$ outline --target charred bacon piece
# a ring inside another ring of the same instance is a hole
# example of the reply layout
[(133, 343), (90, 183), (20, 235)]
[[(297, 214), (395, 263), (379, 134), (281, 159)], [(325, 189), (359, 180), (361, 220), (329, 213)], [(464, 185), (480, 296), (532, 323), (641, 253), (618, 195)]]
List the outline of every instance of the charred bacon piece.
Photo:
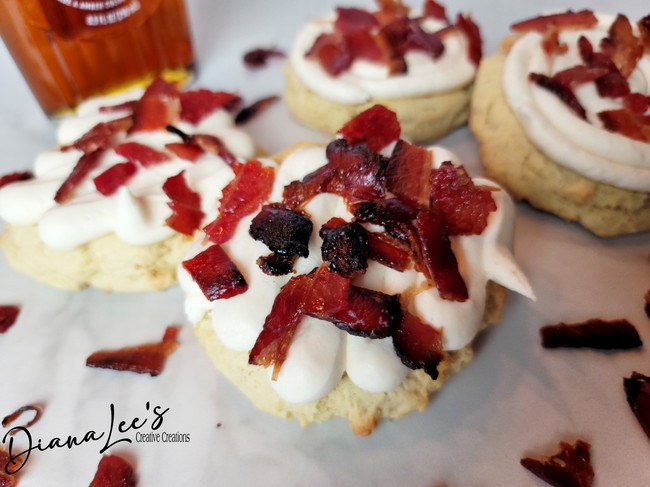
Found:
[(529, 73), (529, 80), (542, 88), (547, 90), (556, 95), (561, 100), (582, 119), (586, 120), (586, 112), (570, 88), (562, 84), (553, 78), (539, 73)]
[(268, 367), (273, 365), (273, 380), (277, 379), (279, 372), (303, 317), (310, 313), (318, 313), (324, 316), (333, 315), (347, 306), (347, 299), (349, 288), (349, 280), (328, 270), (326, 266), (321, 266), (310, 273), (294, 276), (283, 286), (275, 299), (271, 311), (265, 320), (262, 331), (258, 337), (249, 355), (249, 363)]
[(96, 189), (103, 195), (108, 196), (115, 193), (119, 187), (125, 184), (137, 171), (137, 166), (132, 162), (129, 161), (115, 164), (93, 179)]
[(258, 100), (255, 102), (239, 111), (235, 117), (235, 124), (239, 125), (247, 122), (255, 116), (260, 113), (267, 109), (270, 105), (274, 103), (280, 99), (280, 97), (276, 95), (272, 95)]
[(85, 364), (90, 367), (105, 368), (122, 371), (128, 371), (156, 376), (162, 372), (167, 358), (177, 347), (176, 339), (180, 328), (173, 326), (166, 327), (166, 329), (161, 342), (144, 344), (135, 346), (126, 347), (115, 350), (105, 350), (95, 352), (88, 357)]
[(594, 472), (590, 462), (590, 444), (582, 440), (577, 440), (574, 445), (564, 442), (559, 443), (560, 451), (542, 461), (528, 457), (522, 458), (520, 461), (521, 465), (535, 475), (549, 484), (556, 487), (589, 487), (593, 484)]
[(21, 172), (15, 172), (4, 175), (0, 177), (0, 188), (9, 184), (16, 182), (29, 180), (34, 177), (33, 173), (29, 171), (23, 171)]
[(422, 147), (417, 146), (400, 139), (395, 146), (389, 160), (386, 171), (386, 185), (388, 190), (410, 205), (417, 208), (428, 208), (430, 195), (429, 181), (432, 164), (432, 152)]
[(170, 160), (170, 156), (163, 152), (158, 151), (148, 146), (135, 142), (127, 142), (118, 145), (113, 149), (116, 153), (131, 162), (136, 163), (144, 167), (162, 163)]
[(88, 487), (135, 487), (136, 481), (134, 470), (128, 462), (118, 455), (103, 455), (99, 463), (93, 479)]
[(223, 244), (231, 238), (242, 218), (255, 212), (266, 199), (270, 196), (275, 176), (275, 171), (273, 167), (263, 165), (259, 160), (250, 160), (245, 163), (236, 162), (232, 165), (235, 175), (222, 191), (218, 217), (204, 228), (207, 238), (214, 243)]
[(182, 262), (182, 266), (185, 268), (209, 301), (213, 301), (217, 299), (225, 299), (245, 292), (249, 288), (242, 274), (220, 245), (212, 245), (192, 258)]
[(323, 241), (321, 248), (321, 254), (323, 261), (330, 263), (330, 271), (349, 277), (366, 271), (369, 245), (366, 230), (357, 222), (346, 222), (339, 218), (332, 218), (320, 229), (319, 234)]
[(596, 319), (591, 319), (581, 323), (572, 324), (560, 323), (545, 326), (540, 329), (543, 348), (557, 348), (561, 347), (578, 348), (589, 348), (610, 350), (638, 348), (643, 345), (636, 328), (625, 319), (607, 321)]
[(293, 267), (296, 257), (295, 255), (283, 254), (273, 252), (266, 256), (261, 256), (256, 260), (256, 264), (266, 275), (277, 276), (289, 274), (293, 271)]
[(293, 209), (280, 203), (271, 203), (263, 206), (260, 211), (254, 218), (249, 229), (249, 233), (253, 239), (260, 241), (266, 245), (272, 251), (280, 254), (307, 257), (309, 253), (308, 244), (314, 225), (304, 212)]
[[(39, 420), (42, 414), (42, 407), (35, 405), (26, 405), (19, 408), (12, 413), (4, 417), (1, 423), (3, 427), (8, 427), (12, 423), (18, 419), (23, 413), (28, 412), (33, 412), (34, 414), (31, 420), (30, 420), (22, 426), (25, 428), (29, 428)], [(14, 432), (9, 433), (13, 434)], [(2, 485), (0, 482), (0, 486)]]
[(154, 131), (163, 129), (167, 126), (176, 124), (181, 116), (181, 100), (179, 91), (175, 83), (165, 81), (161, 78), (156, 78), (146, 89), (142, 97), (138, 100), (134, 109), (133, 118), (133, 125), (130, 129), (130, 132), (144, 131)]
[(415, 315), (403, 309), (402, 317), (393, 333), (394, 347), (403, 364), (412, 369), (423, 369), (434, 381), (438, 376), (437, 366), (443, 358), (442, 343), (442, 333), (437, 329), (422, 321)]
[(15, 322), (20, 312), (20, 308), (18, 306), (10, 305), (0, 305), (0, 333), (5, 333)]
[(587, 29), (597, 25), (597, 19), (591, 10), (582, 10), (577, 12), (569, 11), (563, 13), (540, 16), (515, 23), (510, 28), (515, 32), (521, 32), (536, 31), (542, 33), (551, 27), (555, 27), (563, 29), (579, 29), (583, 28)]
[(239, 96), (226, 92), (218, 92), (203, 89), (181, 92), (179, 95), (181, 107), (180, 119), (193, 124), (197, 124), (206, 117), (218, 109), (232, 110), (242, 101)]
[(378, 152), (387, 145), (400, 138), (401, 128), (399, 122), (395, 113), (380, 105), (375, 105), (348, 121), (338, 132), (346, 141), (349, 146), (364, 144), (368, 146), (373, 152)]
[(166, 222), (169, 227), (178, 232), (187, 235), (192, 235), (199, 227), (205, 215), (201, 209), (201, 204), (200, 195), (190, 189), (184, 177), (184, 171), (179, 172), (181, 173), (167, 179), (162, 188), (165, 194), (172, 200), (167, 203), (173, 213), (167, 218)]
[(269, 60), (274, 57), (284, 58), (286, 53), (274, 48), (256, 48), (246, 52), (243, 57), (243, 61), (246, 66), (250, 68), (258, 68), (266, 66)]
[(100, 159), (103, 154), (105, 149), (100, 148), (92, 152), (86, 153), (80, 158), (71, 172), (61, 185), (55, 194), (54, 201), (60, 204), (70, 199), (73, 195), (74, 191), (88, 175), (92, 171), (99, 165)]
[(650, 438), (650, 377), (644, 375), (638, 372), (633, 372), (630, 378), (624, 378), (624, 388), (627, 400), (629, 405), (647, 436)]

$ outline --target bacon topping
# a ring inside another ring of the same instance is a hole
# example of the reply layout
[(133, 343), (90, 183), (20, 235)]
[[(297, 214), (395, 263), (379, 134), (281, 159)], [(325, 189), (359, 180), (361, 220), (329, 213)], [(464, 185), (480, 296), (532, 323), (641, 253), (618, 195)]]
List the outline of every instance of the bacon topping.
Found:
[(364, 144), (368, 146), (370, 150), (378, 152), (387, 145), (396, 140), (400, 137), (401, 130), (399, 122), (395, 113), (389, 110), (382, 105), (375, 105), (349, 120), (338, 132), (346, 141), (349, 146)]
[(181, 103), (180, 94), (175, 83), (165, 81), (161, 78), (156, 78), (147, 88), (141, 98), (137, 101), (133, 115), (133, 125), (130, 132), (145, 131), (154, 131), (163, 129), (168, 125), (173, 125), (181, 118)]
[(401, 320), (393, 334), (393, 341), (395, 349), (403, 364), (412, 369), (423, 369), (434, 381), (438, 376), (437, 366), (443, 358), (442, 343), (442, 333), (434, 327), (421, 321), (418, 317), (403, 309)]
[(243, 57), (243, 61), (246, 66), (250, 68), (259, 68), (265, 66), (270, 58), (277, 57), (284, 58), (286, 53), (274, 48), (255, 48), (245, 53)]
[(248, 288), (245, 278), (220, 245), (212, 245), (190, 259), (183, 261), (182, 265), (187, 271), (209, 301), (213, 301), (217, 299), (225, 299), (245, 292)]
[(235, 117), (235, 124), (240, 125), (249, 121), (253, 117), (267, 109), (270, 105), (274, 103), (280, 99), (280, 97), (276, 95), (272, 95), (261, 99), (255, 102), (239, 111)]
[(129, 371), (143, 374), (147, 373), (153, 376), (159, 375), (163, 370), (167, 357), (176, 349), (177, 345), (176, 339), (180, 328), (173, 326), (168, 326), (165, 331), (164, 335), (161, 342), (130, 346), (115, 350), (103, 350), (92, 353), (86, 360), (86, 365), (90, 367), (104, 368), (122, 371)]
[(374, 232), (367, 232), (368, 244), (368, 258), (376, 261), (400, 272), (405, 270), (409, 267), (411, 260), (410, 248), (405, 244), (386, 233)]
[(168, 178), (163, 185), (163, 190), (170, 199), (168, 205), (173, 212), (166, 220), (167, 225), (176, 231), (188, 235), (192, 235), (199, 227), (204, 217), (204, 213), (201, 209), (201, 204), (200, 195), (189, 188), (184, 176), (184, 171), (181, 172), (175, 176)]
[(167, 154), (156, 150), (148, 146), (135, 142), (127, 142), (118, 145), (113, 149), (116, 153), (131, 162), (140, 164), (141, 166), (146, 167), (168, 161), (171, 157)]
[(29, 180), (34, 177), (33, 173), (29, 171), (24, 171), (22, 172), (15, 172), (1, 176), (0, 179), (0, 188), (9, 184), (16, 182)]
[(643, 345), (636, 328), (625, 319), (607, 321), (596, 319), (591, 319), (584, 322), (572, 324), (560, 323), (545, 326), (540, 329), (543, 347), (547, 348), (570, 347), (574, 348), (581, 347), (611, 350), (637, 348)]
[(0, 333), (5, 333), (15, 322), (20, 312), (20, 308), (18, 306), (10, 305), (0, 305)]
[(386, 184), (388, 190), (410, 205), (419, 208), (427, 208), (429, 204), (429, 183), (432, 161), (432, 152), (426, 149), (406, 142), (400, 139), (395, 146), (389, 160), (386, 172)]
[(368, 238), (365, 229), (359, 224), (355, 222), (346, 222), (339, 218), (332, 218), (321, 228), (319, 234), (323, 241), (321, 247), (321, 254), (323, 261), (330, 263), (330, 271), (338, 273), (349, 278), (356, 274), (365, 272), (367, 268), (368, 245)]
[(629, 405), (647, 436), (650, 438), (650, 377), (644, 375), (638, 372), (633, 372), (630, 378), (624, 378), (624, 388), (627, 400)]
[(588, 29), (594, 27), (597, 23), (597, 19), (591, 10), (582, 10), (577, 12), (569, 11), (563, 13), (540, 16), (515, 23), (510, 27), (513, 31), (518, 33), (532, 31), (536, 31), (542, 33), (551, 27), (555, 27), (563, 29)]
[[(12, 423), (18, 419), (23, 413), (28, 412), (32, 412), (33, 416), (28, 422), (23, 425), (24, 428), (29, 428), (39, 420), (42, 414), (42, 407), (37, 405), (26, 405), (19, 408), (12, 413), (4, 417), (1, 423), (3, 427), (8, 427)], [(13, 434), (17, 431), (13, 431), (9, 434)], [(2, 485), (0, 482), (0, 486)]]
[(229, 111), (235, 108), (241, 101), (240, 97), (231, 93), (220, 91), (217, 92), (203, 89), (188, 91), (179, 93), (181, 107), (180, 118), (192, 124), (197, 124), (209, 115), (219, 109), (223, 109)]
[(599, 112), (598, 116), (606, 129), (613, 132), (617, 132), (632, 139), (644, 142), (650, 142), (650, 117), (637, 114), (630, 110), (626, 109), (620, 109), (616, 110), (610, 110)]
[(73, 195), (74, 190), (78, 187), (91, 171), (92, 171), (99, 165), (100, 159), (105, 149), (96, 149), (95, 151), (84, 154), (78, 161), (72, 171), (64, 181), (55, 194), (54, 201), (60, 204), (70, 199)]
[(586, 120), (586, 112), (578, 100), (573, 93), (571, 89), (552, 78), (543, 74), (537, 73), (530, 73), (529, 78), (532, 82), (556, 95), (572, 110), (582, 119)]
[(129, 463), (121, 457), (116, 455), (103, 455), (99, 463), (93, 479), (88, 487), (135, 487), (136, 483), (135, 474), (133, 469)]
[(103, 195), (108, 196), (116, 192), (118, 188), (126, 183), (137, 171), (136, 165), (132, 162), (127, 161), (127, 162), (115, 164), (93, 179), (96, 189)]
[(521, 459), (521, 465), (538, 477), (551, 485), (558, 487), (566, 487), (570, 486), (581, 487), (587, 487), (591, 486), (594, 478), (594, 472), (590, 462), (590, 444), (578, 439), (574, 445), (564, 442), (559, 443), (560, 451), (557, 453), (543, 460), (539, 460), (527, 457)]
[(168, 143), (164, 147), (178, 157), (189, 161), (194, 162), (204, 153), (202, 149), (198, 146), (190, 142), (184, 142), (180, 143)]
[(91, 128), (91, 129), (68, 146), (63, 146), (61, 150), (68, 150), (71, 148), (77, 149), (87, 154), (95, 151), (99, 149), (105, 149), (111, 146), (115, 135), (129, 130), (133, 124), (133, 119), (130, 115), (122, 118), (100, 123)]
[(608, 54), (624, 78), (628, 78), (643, 55), (644, 50), (642, 42), (633, 33), (631, 24), (626, 16), (619, 14), (610, 27), (608, 38), (604, 39), (601, 47), (606, 51), (612, 51)]
[(232, 167), (235, 173), (234, 177), (223, 190), (220, 201), (219, 214), (216, 219), (203, 228), (207, 238), (214, 243), (221, 244), (229, 240), (233, 235), (240, 220), (258, 209), (263, 201), (269, 198), (272, 189), (275, 176), (275, 171), (273, 167), (263, 165), (259, 160), (251, 160), (244, 163), (235, 162)]
[(424, 2), (424, 6), (423, 10), (426, 17), (430, 17), (442, 20), (448, 23), (448, 19), (445, 7), (437, 2), (433, 0), (427, 0)]
[(482, 41), (479, 28), (469, 15), (465, 16), (459, 13), (457, 14), (456, 25), (465, 35), (468, 40), (468, 56), (475, 66), (478, 66), (482, 57)]

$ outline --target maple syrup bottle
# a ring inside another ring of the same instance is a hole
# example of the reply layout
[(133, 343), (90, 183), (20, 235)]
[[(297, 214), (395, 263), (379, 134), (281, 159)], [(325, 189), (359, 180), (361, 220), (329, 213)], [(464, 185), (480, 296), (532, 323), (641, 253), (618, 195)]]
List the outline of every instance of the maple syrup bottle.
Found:
[(40, 105), (49, 117), (56, 117), (64, 114), (86, 98), (119, 90), (140, 83), (145, 84), (158, 74), (169, 80), (187, 81), (192, 75), (194, 66), (194, 55), (184, 0), (1, 0), (0, 5), (0, 35)]

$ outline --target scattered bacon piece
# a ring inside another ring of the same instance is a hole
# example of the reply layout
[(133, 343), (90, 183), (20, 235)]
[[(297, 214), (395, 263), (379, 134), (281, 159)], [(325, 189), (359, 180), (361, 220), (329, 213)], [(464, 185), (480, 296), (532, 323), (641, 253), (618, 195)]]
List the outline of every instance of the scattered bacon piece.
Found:
[(96, 189), (103, 195), (108, 196), (116, 192), (118, 188), (126, 183), (137, 171), (137, 167), (133, 162), (127, 161), (127, 162), (115, 164), (93, 179)]
[(263, 111), (267, 109), (270, 105), (274, 103), (280, 99), (280, 97), (276, 95), (272, 95), (261, 99), (246, 107), (239, 111), (235, 117), (235, 124), (240, 125), (247, 122), (252, 118)]
[(644, 375), (638, 372), (633, 372), (630, 378), (624, 378), (624, 388), (627, 400), (629, 405), (647, 436), (650, 438), (650, 377)]
[(448, 23), (448, 19), (445, 7), (438, 3), (433, 0), (425, 0), (423, 10), (425, 16), (434, 18), (442, 20)]
[(33, 173), (29, 171), (24, 171), (22, 172), (15, 172), (1, 176), (0, 179), (0, 189), (4, 186), (15, 182), (28, 180), (34, 177)]
[(643, 55), (644, 49), (642, 42), (634, 34), (632, 30), (632, 26), (626, 16), (618, 14), (615, 20), (610, 27), (608, 37), (605, 41), (606, 45), (610, 45), (613, 52), (609, 55), (624, 78), (628, 78)]
[(244, 54), (243, 59), (245, 65), (250, 68), (259, 68), (265, 66), (270, 58), (274, 57), (278, 57), (282, 58), (285, 57), (285, 53), (277, 49), (273, 48), (256, 48), (249, 51)]
[(650, 99), (646, 96), (639, 93), (631, 93), (623, 97), (624, 107), (632, 113), (636, 115), (644, 115), (649, 107), (650, 103)]
[[(35, 405), (26, 405), (21, 407), (12, 413), (4, 417), (1, 423), (3, 427), (8, 427), (12, 423), (18, 419), (23, 413), (28, 412), (33, 412), (34, 414), (31, 420), (30, 420), (22, 426), (25, 428), (29, 428), (39, 420), (42, 414), (42, 407)], [(0, 482), (0, 486), (2, 485)], [(14, 432), (10, 433), (13, 434)]]
[(314, 44), (306, 54), (306, 57), (314, 59), (318, 61), (324, 70), (332, 76), (337, 76), (347, 69), (352, 64), (353, 58), (346, 46), (343, 37), (334, 33), (327, 33), (319, 35)]
[(189, 260), (182, 261), (182, 266), (185, 268), (209, 301), (213, 301), (217, 299), (226, 299), (244, 292), (249, 288), (242, 274), (223, 249), (218, 245), (212, 245)]
[(368, 146), (372, 151), (378, 152), (387, 145), (399, 139), (401, 130), (396, 114), (382, 105), (375, 105), (370, 108), (362, 112), (353, 118), (342, 127), (338, 132), (346, 141), (349, 146), (364, 144)]
[(207, 134), (195, 134), (190, 136), (187, 142), (194, 144), (207, 153), (210, 153), (219, 156), (227, 165), (233, 165), (237, 160), (236, 156), (231, 152), (220, 138)]
[(557, 27), (563, 29), (587, 29), (591, 28), (597, 24), (597, 19), (591, 10), (582, 10), (577, 12), (569, 11), (563, 13), (540, 16), (515, 23), (510, 27), (513, 31), (518, 33), (532, 31), (543, 32), (550, 27)]
[(122, 111), (129, 111), (133, 112), (137, 104), (137, 100), (128, 101), (114, 105), (104, 106), (100, 107), (99, 110), (100, 113), (110, 113)]
[(103, 455), (99, 463), (93, 479), (88, 487), (135, 487), (136, 483), (135, 474), (133, 469), (129, 463), (121, 457), (116, 455)]
[(125, 158), (130, 162), (137, 163), (144, 167), (159, 164), (167, 161), (171, 158), (168, 154), (156, 150), (151, 147), (135, 142), (128, 142), (117, 145), (114, 150), (117, 154)]
[(470, 15), (465, 16), (459, 13), (457, 14), (456, 25), (465, 35), (468, 41), (468, 56), (475, 66), (478, 66), (482, 57), (482, 41), (478, 25), (473, 21)]
[(393, 341), (395, 349), (401, 360), (406, 366), (412, 369), (423, 369), (434, 381), (438, 376), (438, 372), (437, 367), (443, 357), (442, 344), (442, 334), (440, 330), (422, 321), (415, 315), (403, 309), (402, 318), (393, 334)]
[(87, 132), (72, 143), (71, 145), (62, 147), (62, 150), (67, 150), (73, 148), (80, 150), (87, 154), (95, 151), (99, 149), (104, 149), (109, 147), (112, 143), (113, 139), (116, 134), (130, 130), (133, 124), (133, 118), (130, 116), (129, 116), (105, 122), (101, 122), (93, 127)]
[(403, 243), (386, 233), (372, 232), (367, 232), (368, 242), (368, 258), (379, 262), (391, 268), (399, 271), (403, 271), (409, 267), (411, 260), (409, 247)]
[(163, 129), (168, 125), (173, 125), (179, 120), (181, 113), (181, 106), (180, 95), (176, 84), (171, 82), (166, 81), (161, 78), (156, 78), (147, 88), (141, 98), (137, 102), (133, 115), (133, 125), (130, 130), (131, 132), (144, 131), (153, 131)]
[(650, 52), (650, 15), (647, 15), (639, 20), (637, 23), (639, 29), (640, 37), (642, 43), (644, 47), (644, 52), (646, 53)]
[(197, 124), (207, 116), (219, 109), (231, 110), (241, 102), (241, 98), (234, 94), (221, 91), (217, 92), (203, 89), (188, 91), (179, 93), (181, 107), (180, 118), (192, 124)]
[(235, 163), (232, 167), (235, 173), (234, 177), (223, 190), (220, 201), (219, 214), (215, 220), (203, 228), (207, 238), (214, 243), (221, 244), (229, 240), (232, 236), (240, 220), (258, 209), (263, 201), (267, 200), (271, 192), (275, 176), (275, 171), (273, 167), (263, 165), (259, 160), (251, 160), (244, 163)]
[(189, 188), (184, 177), (184, 171), (179, 172), (181, 173), (167, 179), (162, 188), (171, 201), (167, 203), (173, 212), (166, 220), (167, 225), (177, 232), (187, 235), (192, 235), (199, 227), (205, 215), (201, 209), (201, 204), (200, 195)]
[(571, 89), (555, 80), (555, 79), (539, 73), (530, 73), (529, 76), (530, 81), (558, 96), (562, 101), (582, 119), (586, 120), (586, 112), (571, 90)]
[(0, 487), (16, 487), (19, 474), (17, 473), (22, 467), (24, 463), (20, 460), (15, 458), (13, 459), (5, 449), (0, 446)]
[(323, 241), (321, 247), (321, 254), (323, 261), (330, 263), (330, 270), (349, 278), (357, 274), (365, 272), (367, 268), (368, 240), (366, 230), (357, 222), (347, 222), (338, 218), (332, 218), (320, 229), (319, 234)]
[(569, 347), (576, 348), (581, 347), (612, 350), (636, 348), (643, 345), (636, 328), (625, 319), (608, 321), (597, 319), (591, 319), (584, 322), (572, 324), (560, 323), (545, 326), (540, 329), (543, 347), (548, 348)]
[(616, 110), (610, 110), (599, 112), (598, 116), (606, 129), (613, 132), (617, 132), (632, 139), (644, 142), (650, 142), (650, 120), (642, 115), (638, 115), (627, 109), (620, 109)]
[(179, 327), (172, 326), (168, 326), (165, 331), (164, 335), (161, 342), (130, 346), (115, 350), (103, 350), (92, 353), (86, 360), (86, 365), (90, 367), (105, 368), (122, 371), (128, 371), (156, 376), (162, 372), (167, 358), (177, 347), (176, 339), (179, 331)]
[(550, 56), (560, 54), (565, 54), (568, 50), (568, 45), (565, 43), (561, 43), (559, 40), (560, 29), (555, 26), (550, 26), (545, 32), (541, 41), (542, 47), (545, 53)]
[(334, 23), (334, 29), (345, 33), (349, 33), (359, 31), (369, 31), (379, 25), (377, 18), (371, 13), (359, 8), (348, 8), (340, 7), (336, 9), (336, 19)]
[(596, 85), (600, 96), (615, 98), (624, 96), (630, 93), (629, 84), (609, 55), (602, 52), (595, 52), (591, 43), (585, 36), (581, 36), (578, 40), (578, 50), (582, 59), (588, 67), (597, 68), (603, 68), (607, 69), (607, 73), (596, 80)]
[(104, 152), (104, 149), (99, 148), (92, 152), (87, 153), (82, 156), (66, 179), (59, 188), (55, 194), (54, 201), (60, 204), (70, 199), (73, 195), (74, 190), (86, 178), (89, 173), (99, 165), (100, 159)]
[(556, 487), (588, 487), (592, 485), (594, 477), (594, 472), (590, 462), (590, 444), (581, 440), (577, 440), (574, 446), (565, 442), (559, 442), (560, 451), (542, 461), (527, 457), (520, 459), (521, 465), (535, 475), (549, 484)]
[(200, 156), (204, 153), (202, 149), (195, 144), (191, 143), (181, 142), (183, 143), (168, 143), (164, 147), (178, 157), (192, 162), (196, 161)]
[(558, 72), (553, 77), (553, 79), (562, 85), (572, 88), (584, 83), (592, 82), (608, 73), (607, 67), (592, 67), (581, 65), (577, 65)]
[(15, 322), (20, 312), (20, 308), (16, 306), (12, 305), (0, 305), (0, 333), (5, 333)]

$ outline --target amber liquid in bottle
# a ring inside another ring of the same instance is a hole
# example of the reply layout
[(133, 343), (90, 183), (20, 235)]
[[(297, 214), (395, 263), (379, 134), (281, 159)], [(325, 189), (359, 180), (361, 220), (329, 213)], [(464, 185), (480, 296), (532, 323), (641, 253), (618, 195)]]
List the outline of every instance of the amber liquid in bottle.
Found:
[(122, 89), (137, 83), (145, 83), (157, 75), (182, 81), (192, 76), (194, 61), (193, 51), (184, 0), (0, 0), (0, 35), (44, 111), (50, 116), (61, 115), (88, 97)]

